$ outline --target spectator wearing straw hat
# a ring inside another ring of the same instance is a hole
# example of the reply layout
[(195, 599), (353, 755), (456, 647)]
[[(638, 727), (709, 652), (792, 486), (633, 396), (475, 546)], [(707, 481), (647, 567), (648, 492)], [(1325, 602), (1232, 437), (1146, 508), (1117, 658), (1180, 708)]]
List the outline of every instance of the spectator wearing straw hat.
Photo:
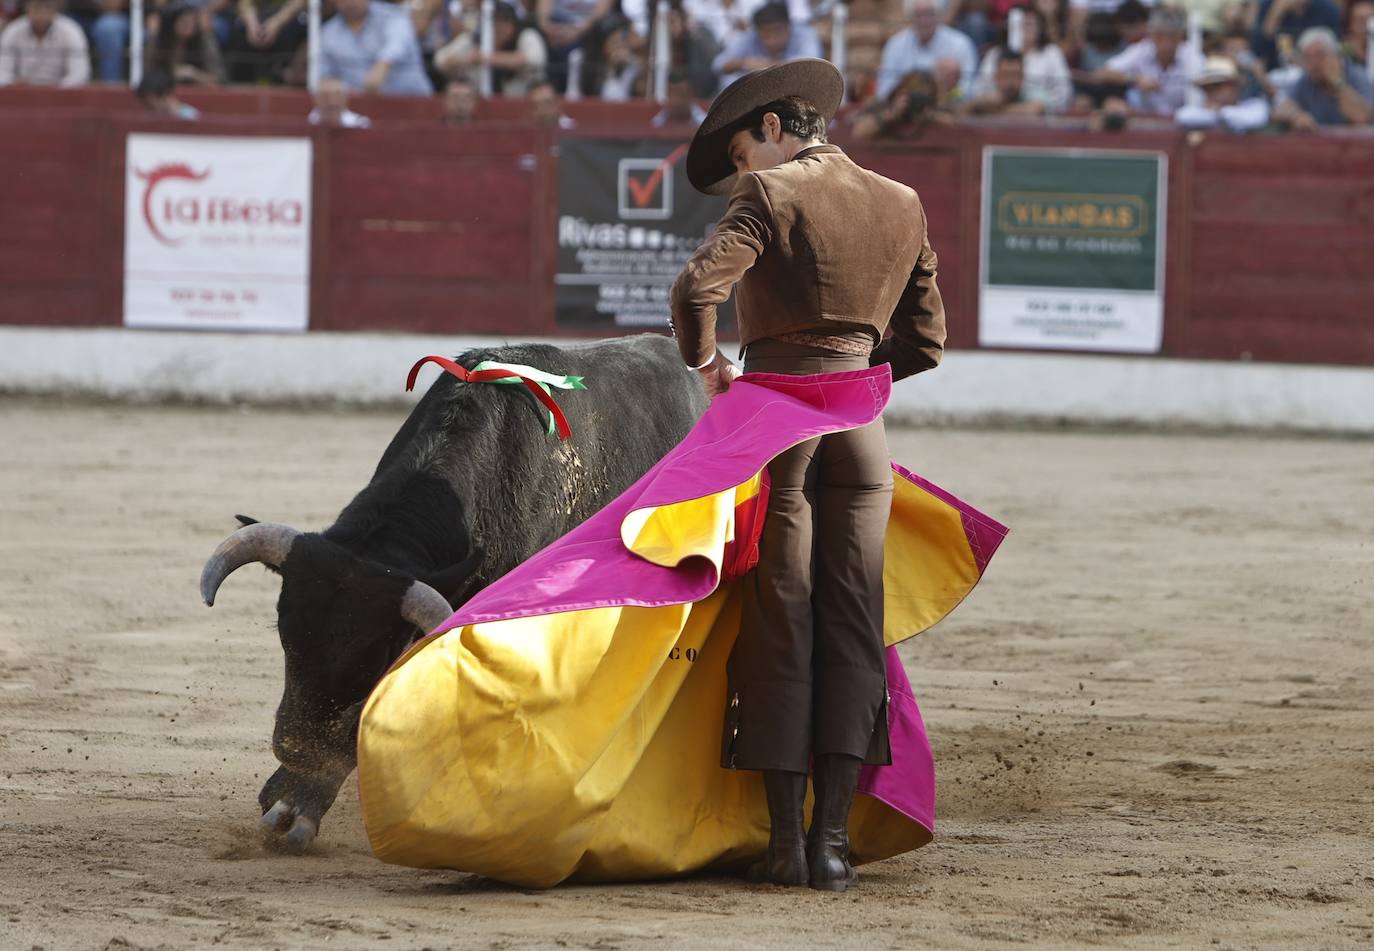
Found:
[(1185, 24), (1180, 14), (1167, 8), (1159, 8), (1151, 15), (1146, 38), (1130, 46), (1112, 58), (1094, 77), (1098, 83), (1127, 86), (1126, 101), (1134, 112), (1172, 117), (1188, 100), (1193, 77), (1202, 71), (1202, 62), (1199, 52), (1184, 44)]
[(1265, 128), (1269, 124), (1270, 112), (1268, 103), (1263, 97), (1241, 98), (1244, 78), (1234, 62), (1225, 56), (1208, 57), (1195, 83), (1204, 96), (1204, 102), (1182, 106), (1175, 114), (1175, 120), (1180, 127), (1195, 130), (1221, 128), (1236, 132), (1249, 132)]
[(0, 32), (0, 85), (25, 84), (69, 87), (84, 84), (90, 80), (89, 48), (85, 35), (75, 21), (59, 12), (59, 0), (25, 0), (25, 15), (13, 21)]
[(819, 37), (809, 25), (792, 22), (787, 3), (775, 2), (760, 7), (753, 15), (753, 29), (737, 38), (718, 55), (714, 63), (714, 69), (721, 77), (722, 85), (727, 86), (747, 73), (783, 63), (800, 59), (821, 58), (822, 51)]
[(1297, 44), (1302, 64), (1302, 75), (1291, 89), (1281, 95), (1274, 112), (1275, 123), (1295, 131), (1310, 131), (1320, 126), (1368, 126), (1374, 113), (1374, 91), (1366, 74), (1349, 63), (1342, 53), (1336, 33), (1323, 27), (1315, 27), (1303, 33)]

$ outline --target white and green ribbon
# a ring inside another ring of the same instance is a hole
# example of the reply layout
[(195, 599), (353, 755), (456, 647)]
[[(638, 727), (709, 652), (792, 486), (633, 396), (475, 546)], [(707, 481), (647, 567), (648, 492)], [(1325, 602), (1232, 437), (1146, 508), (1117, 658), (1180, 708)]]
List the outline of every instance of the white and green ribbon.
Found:
[[(528, 366), (502, 363), (493, 361), (482, 361), (473, 368), (473, 372), (490, 369), (508, 370), (534, 381), (551, 397), (551, 388), (563, 390), (585, 390), (584, 377), (574, 375), (557, 375)], [(518, 377), (505, 377), (484, 382), (500, 384), (524, 384)], [(553, 414), (549, 413), (547, 433), (553, 436), (557, 431)]]

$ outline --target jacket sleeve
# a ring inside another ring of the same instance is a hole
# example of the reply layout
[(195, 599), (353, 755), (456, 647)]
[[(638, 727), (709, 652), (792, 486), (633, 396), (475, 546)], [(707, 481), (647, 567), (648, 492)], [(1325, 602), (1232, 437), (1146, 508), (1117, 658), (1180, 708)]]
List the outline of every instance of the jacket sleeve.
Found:
[(715, 328), (717, 306), (727, 300), (735, 284), (754, 263), (772, 238), (773, 230), (771, 207), (757, 175), (749, 174), (742, 177), (731, 196), (727, 211), (712, 233), (695, 251), (674, 283), (671, 294), (671, 326), (684, 361), (690, 366), (700, 366), (710, 361), (716, 351)]
[(893, 333), (875, 348), (870, 358), (870, 366), (890, 362), (894, 381), (937, 366), (942, 356), (946, 334), (945, 316), (941, 296), (936, 283), (937, 257), (929, 242), (924, 211), (921, 209), (921, 250), (889, 323)]

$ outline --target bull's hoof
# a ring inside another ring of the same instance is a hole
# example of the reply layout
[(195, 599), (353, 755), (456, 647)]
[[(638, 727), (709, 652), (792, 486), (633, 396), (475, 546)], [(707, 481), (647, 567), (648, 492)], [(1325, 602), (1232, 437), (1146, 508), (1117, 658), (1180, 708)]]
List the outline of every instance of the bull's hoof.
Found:
[(285, 836), (285, 843), (287, 850), (298, 854), (305, 851), (312, 844), (318, 830), (314, 821), (305, 816), (298, 816)]
[(297, 810), (283, 801), (279, 801), (261, 817), (260, 824), (265, 833), (270, 836), (269, 845), (294, 854), (304, 853), (313, 842), (318, 832), (318, 823), (308, 816), (298, 814)]
[(260, 818), (260, 823), (265, 831), (276, 833), (284, 832), (291, 826), (294, 816), (294, 810), (286, 802), (278, 801)]

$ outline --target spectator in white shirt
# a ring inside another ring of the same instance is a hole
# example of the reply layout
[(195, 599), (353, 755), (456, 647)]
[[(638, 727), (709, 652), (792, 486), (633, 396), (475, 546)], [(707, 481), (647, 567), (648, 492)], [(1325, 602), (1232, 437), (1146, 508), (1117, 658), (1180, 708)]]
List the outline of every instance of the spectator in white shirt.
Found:
[(913, 71), (934, 72), (937, 61), (947, 58), (956, 60), (960, 66), (960, 90), (965, 93), (971, 89), (978, 63), (977, 52), (971, 40), (961, 32), (940, 22), (939, 6), (935, 0), (914, 0), (911, 6), (911, 27), (892, 36), (885, 44), (880, 62), (876, 96), (883, 101), (903, 77)]
[(84, 33), (75, 21), (59, 12), (59, 0), (25, 0), (26, 15), (16, 19), (0, 32), (0, 85), (25, 84), (69, 87), (85, 84), (90, 80), (90, 60), (88, 43)]
[(335, 78), (321, 78), (314, 96), (315, 106), (308, 116), (308, 121), (314, 125), (358, 129), (370, 128), (370, 119), (348, 109), (348, 89), (342, 80)]
[(1234, 61), (1225, 57), (1215, 56), (1207, 59), (1203, 70), (1195, 80), (1205, 99), (1203, 103), (1182, 106), (1174, 116), (1179, 127), (1196, 130), (1220, 127), (1235, 132), (1247, 132), (1265, 128), (1269, 124), (1270, 110), (1267, 102), (1262, 96), (1241, 100), (1242, 76)]
[[(504, 0), (494, 3), (492, 18), (493, 50), (488, 59), (492, 70), (492, 91), (495, 96), (524, 97), (531, 84), (543, 78), (549, 58), (548, 48), (540, 32), (530, 23), (523, 21), (515, 7)], [(482, 68), (487, 57), (482, 51), (480, 38), (475, 30), (462, 34), (439, 50), (434, 57), (435, 68), (451, 78), (461, 77), (474, 84), (479, 82)]]
[[(1022, 18), (1021, 54), (1023, 71), (1022, 89), (1023, 101), (1042, 104), (1044, 112), (1061, 112), (1069, 106), (1073, 91), (1070, 69), (1061, 49), (1048, 39), (1044, 16), (1037, 8), (1027, 8)], [(995, 91), (997, 66), (1001, 53), (1001, 47), (993, 47), (983, 58), (974, 87), (974, 98), (986, 97)]]
[(1181, 15), (1168, 8), (1159, 8), (1151, 15), (1146, 39), (1131, 45), (1115, 56), (1096, 74), (1095, 79), (1101, 83), (1127, 86), (1127, 102), (1134, 111), (1145, 114), (1171, 116), (1188, 101), (1193, 79), (1202, 69), (1201, 55), (1183, 44), (1185, 29)]

